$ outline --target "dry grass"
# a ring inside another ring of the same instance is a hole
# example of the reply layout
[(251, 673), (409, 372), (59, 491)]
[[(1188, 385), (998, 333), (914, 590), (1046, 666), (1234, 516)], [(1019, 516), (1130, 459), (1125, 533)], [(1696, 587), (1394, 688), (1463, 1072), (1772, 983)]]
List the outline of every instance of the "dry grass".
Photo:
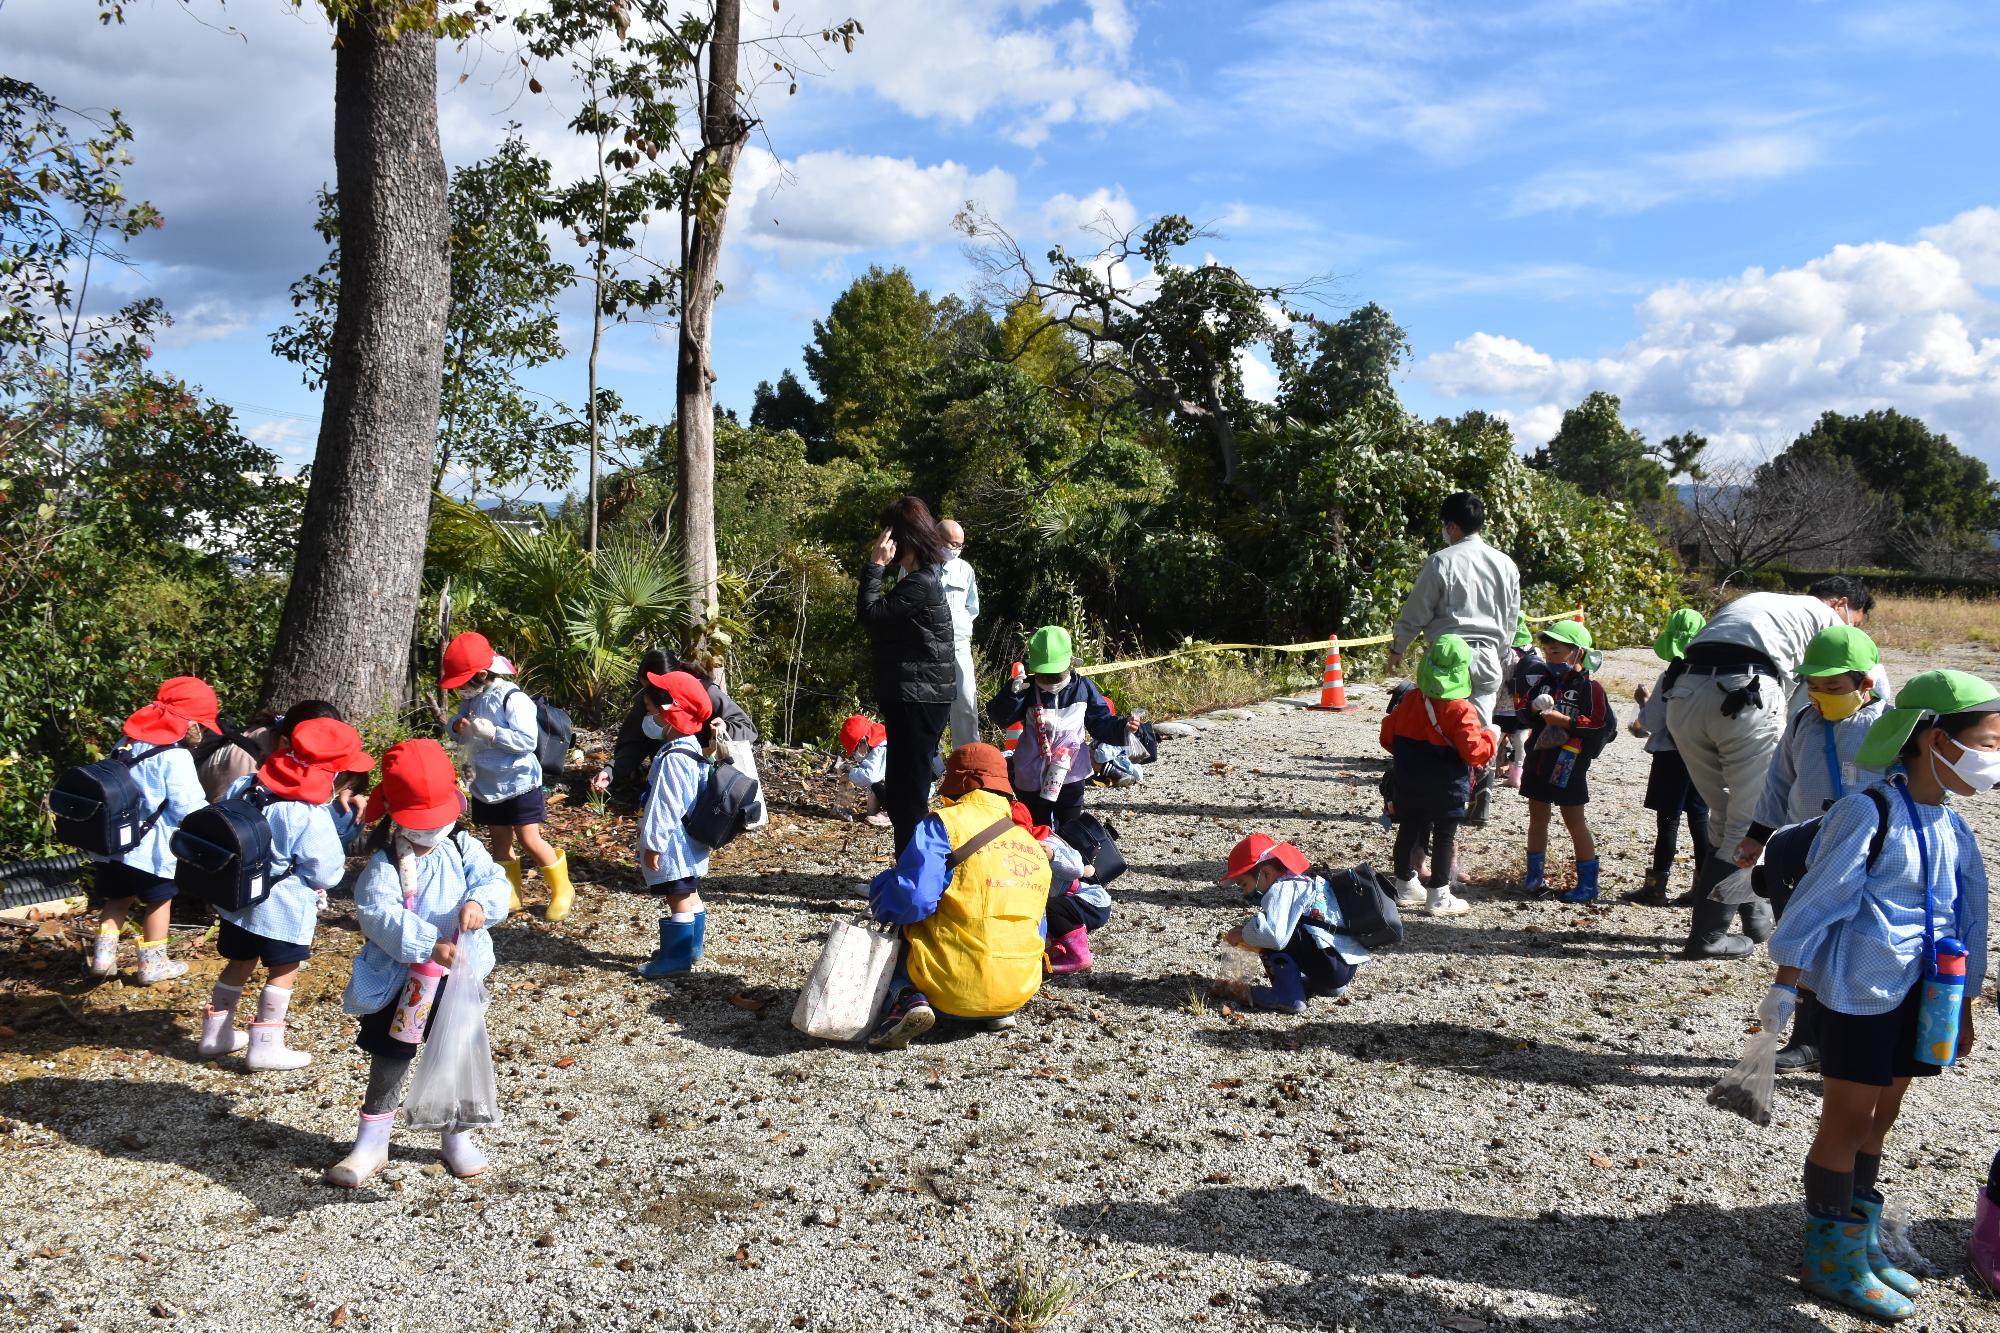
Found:
[(1092, 679), (1098, 687), (1118, 701), (1121, 711), (1133, 707), (1147, 708), (1154, 719), (1163, 720), (1265, 701), (1275, 696), (1318, 686), (1322, 665), (1321, 658), (1296, 655), (1229, 652), (1193, 655)]
[(1924, 653), (1955, 645), (1974, 644), (2000, 649), (2000, 601), (1950, 596), (1935, 597), (1886, 595), (1879, 597), (1865, 627), (1870, 636), (1884, 649)]

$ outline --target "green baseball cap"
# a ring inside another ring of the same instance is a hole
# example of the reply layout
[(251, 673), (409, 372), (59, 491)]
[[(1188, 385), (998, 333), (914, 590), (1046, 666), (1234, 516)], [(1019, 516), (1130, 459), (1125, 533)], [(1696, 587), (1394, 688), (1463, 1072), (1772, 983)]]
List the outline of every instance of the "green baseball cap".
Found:
[(1539, 637), (1569, 644), (1587, 653), (1592, 647), (1593, 642), (1587, 626), (1568, 618), (1552, 622), (1542, 627)]
[(1470, 675), (1471, 651), (1466, 641), (1456, 634), (1443, 634), (1427, 651), (1417, 670), (1417, 683), (1424, 696), (1439, 700), (1457, 700), (1469, 697), (1471, 690)]
[(1844, 625), (1823, 629), (1808, 643), (1800, 671), (1801, 676), (1819, 677), (1849, 673), (1870, 673), (1880, 660), (1879, 650), (1871, 638), (1860, 629)]
[(1922, 673), (1906, 683), (1896, 696), (1894, 707), (1884, 712), (1871, 727), (1854, 760), (1858, 767), (1884, 771), (1895, 764), (1915, 728), (1926, 719), (1968, 712), (2000, 712), (2000, 689), (1981, 678), (1959, 671), (1941, 669)]
[(1069, 632), (1061, 626), (1049, 625), (1037, 629), (1030, 639), (1027, 654), (1027, 669), (1032, 675), (1059, 674), (1070, 669), (1073, 658), (1073, 644)]
[(1533, 635), (1524, 613), (1519, 616), (1512, 646), (1516, 648), (1525, 648), (1531, 645), (1533, 641)]
[(1691, 608), (1683, 607), (1672, 613), (1654, 643), (1654, 651), (1661, 660), (1671, 662), (1678, 660), (1684, 656), (1688, 646), (1706, 625), (1706, 618)]

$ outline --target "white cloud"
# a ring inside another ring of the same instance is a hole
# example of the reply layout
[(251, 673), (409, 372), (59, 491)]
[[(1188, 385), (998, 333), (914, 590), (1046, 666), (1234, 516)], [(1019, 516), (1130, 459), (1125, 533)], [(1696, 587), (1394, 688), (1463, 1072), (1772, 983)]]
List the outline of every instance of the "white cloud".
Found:
[(1041, 223), (1051, 236), (1067, 245), (1074, 245), (1074, 233), (1085, 232), (1099, 234), (1108, 226), (1120, 233), (1130, 232), (1138, 226), (1138, 212), (1121, 186), (1100, 188), (1080, 198), (1065, 191), (1050, 197), (1041, 208)]
[(1237, 353), (1237, 364), (1242, 375), (1244, 391), (1249, 398), (1257, 402), (1270, 403), (1276, 400), (1279, 384), (1277, 373), (1265, 357), (1246, 347)]
[(970, 199), (997, 217), (1013, 209), (1016, 189), (1012, 175), (997, 168), (979, 172), (951, 160), (924, 167), (912, 159), (838, 151), (807, 153), (783, 165), (758, 148), (744, 155), (732, 203), (732, 218), (745, 244), (766, 251), (791, 250), (822, 256), (866, 250), (929, 246), (952, 238), (952, 217)]
[(1696, 149), (1647, 155), (1631, 165), (1602, 168), (1560, 168), (1539, 173), (1515, 189), (1510, 210), (1517, 215), (1553, 211), (1590, 210), (1613, 214), (1637, 213), (1679, 198), (1715, 196), (1743, 184), (1791, 175), (1818, 162), (1822, 151), (1816, 139), (1801, 131), (1735, 135), (1718, 139)]
[(1596, 388), (1620, 394), (1629, 419), (1654, 436), (1695, 428), (1728, 447), (1781, 447), (1824, 410), (1855, 412), (1886, 406), (1917, 415), (1990, 461), (2000, 458), (2000, 309), (1979, 288), (2000, 284), (2000, 208), (1968, 210), (1910, 243), (1875, 242), (1841, 246), (1794, 269), (1751, 268), (1732, 278), (1659, 287), (1638, 304), (1639, 335), (1602, 356), (1558, 358), (1505, 335), (1478, 331), (1420, 362), (1415, 372), (1446, 394), (1484, 405), (1499, 399), (1527, 445), (1542, 443), (1562, 409)]

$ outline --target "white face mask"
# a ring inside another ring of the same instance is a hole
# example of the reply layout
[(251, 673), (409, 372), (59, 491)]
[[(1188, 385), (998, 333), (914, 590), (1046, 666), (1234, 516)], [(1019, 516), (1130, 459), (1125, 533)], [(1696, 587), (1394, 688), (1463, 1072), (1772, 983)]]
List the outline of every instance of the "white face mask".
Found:
[(1989, 790), (2000, 784), (2000, 752), (1979, 750), (1962, 747), (1957, 761), (1943, 760), (1936, 749), (1931, 750), (1933, 762), (1949, 770), (1976, 793)]
[(413, 848), (419, 850), (429, 850), (443, 840), (451, 831), (451, 825), (431, 830), (411, 830), (397, 824), (396, 829), (397, 836)]

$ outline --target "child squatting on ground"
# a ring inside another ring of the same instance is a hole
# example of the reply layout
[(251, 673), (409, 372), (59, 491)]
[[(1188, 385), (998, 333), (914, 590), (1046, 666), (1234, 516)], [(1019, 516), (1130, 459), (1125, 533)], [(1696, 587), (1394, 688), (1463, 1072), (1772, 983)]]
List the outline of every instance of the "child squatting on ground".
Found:
[[(1635, 736), (1644, 738), (1646, 752), (1652, 757), (1643, 807), (1656, 813), (1656, 834), (1651, 861), (1640, 888), (1626, 895), (1625, 901), (1663, 907), (1671, 901), (1669, 888), (1677, 852), (1679, 824), (1685, 817), (1695, 866), (1704, 865), (1713, 853), (1709, 832), (1709, 813), (1668, 730), (1666, 719), (1666, 672), (1662, 673), (1651, 689), (1636, 687), (1633, 697), (1640, 710), (1629, 728)], [(1654, 652), (1669, 668), (1684, 657), (1687, 647), (1706, 624), (1704, 616), (1689, 607), (1675, 610), (1654, 642)]]
[(1085, 863), (1077, 849), (1045, 825), (1036, 824), (1026, 806), (1017, 799), (1010, 805), (1014, 823), (1038, 841), (1050, 859), (1051, 877), (1046, 909), (1046, 966), (1051, 976), (1089, 972), (1094, 962), (1089, 942), (1089, 933), (1109, 923), (1112, 902), (1105, 886), (1095, 882), (1096, 866)]
[[(1889, 1263), (1878, 1240), (1884, 1198), (1875, 1188), (1884, 1148), (1913, 1077), (1931, 1077), (1973, 1048), (1972, 1006), (1985, 980), (1989, 890), (1981, 854), (1969, 826), (1945, 801), (1989, 790), (2000, 780), (2000, 689), (1962, 672), (1930, 671), (1911, 680), (1873, 726), (1855, 759), (1861, 768), (1895, 769), (1883, 804), (1861, 791), (1837, 800), (1812, 842), (1807, 869), (1768, 945), (1778, 973), (1757, 1014), (1766, 1032), (1782, 1031), (1805, 986), (1819, 998), (1822, 1110), (1804, 1168), (1805, 1221), (1802, 1286), (1878, 1320), (1900, 1320), (1913, 1314), (1918, 1280)], [(1871, 862), (1868, 848), (1879, 832), (1882, 850)]]
[[(260, 806), (270, 832), (270, 886), (267, 897), (245, 909), (219, 911), (218, 953), (228, 961), (215, 985), (205, 1012), (199, 1053), (208, 1059), (248, 1048), (244, 1063), (251, 1070), (290, 1070), (309, 1064), (311, 1055), (285, 1046), (286, 1019), (297, 974), (311, 955), (321, 905), (345, 872), (345, 854), (331, 805), (336, 774), (367, 771), (375, 765), (352, 726), (328, 717), (295, 723), (284, 746), (226, 793)], [(235, 1030), (235, 1015), (245, 985), (260, 962), (268, 973), (249, 1035)]]
[(1520, 793), (1530, 802), (1525, 889), (1532, 894), (1547, 893), (1546, 859), (1551, 811), (1560, 807), (1575, 853), (1576, 886), (1560, 896), (1567, 903), (1587, 903), (1598, 897), (1600, 864), (1585, 810), (1589, 799), (1587, 771), (1608, 737), (1611, 714), (1604, 692), (1591, 676), (1586, 662), (1593, 642), (1585, 625), (1572, 621), (1556, 621), (1539, 633), (1540, 661), (1524, 663), (1515, 678), (1516, 706), (1525, 706), (1530, 716), (1529, 753)]
[(701, 792), (705, 762), (697, 736), (709, 720), (712, 703), (704, 684), (688, 672), (649, 673), (643, 698), (655, 722), (670, 741), (654, 759), (639, 834), (641, 873), (649, 889), (666, 897), (669, 913), (659, 919), (659, 949), (638, 971), (645, 979), (660, 980), (690, 972), (704, 956), (706, 914), (699, 886), (709, 867), (709, 849), (690, 836), (683, 824)]
[(450, 725), (451, 734), (465, 744), (472, 773), (470, 822), (486, 832), (495, 862), (506, 872), (512, 888), (511, 910), (521, 911), (522, 863), (514, 853), (515, 840), (536, 863), (549, 893), (547, 920), (560, 921), (570, 912), (574, 897), (565, 853), (557, 853), (542, 836), (547, 808), (539, 757), (540, 731), (536, 702), (507, 678), (515, 673), (511, 662), (495, 653), (485, 636), (467, 631), (454, 637), (443, 653), (439, 687), (459, 691), (462, 702)]
[(95, 895), (104, 907), (90, 957), (89, 971), (98, 978), (115, 976), (121, 931), (136, 909), (140, 920), (138, 984), (150, 986), (186, 974), (187, 964), (167, 958), (168, 924), (176, 888), (177, 863), (169, 843), (183, 818), (207, 803), (191, 749), (207, 734), (219, 732), (216, 694), (203, 680), (185, 676), (168, 679), (160, 686), (153, 701), (126, 718), (118, 754), (126, 760), (144, 807), (154, 812), (138, 844), (113, 859), (95, 858)]
[(886, 811), (887, 734), (885, 725), (857, 713), (848, 717), (841, 727), (839, 740), (848, 764), (848, 780), (869, 794), (865, 821), (879, 827), (887, 827), (892, 823)]
[(1370, 953), (1360, 942), (1341, 930), (1343, 920), (1327, 879), (1312, 872), (1304, 853), (1290, 843), (1278, 843), (1262, 833), (1251, 833), (1233, 848), (1224, 872), (1216, 882), (1235, 886), (1256, 905), (1253, 915), (1221, 936), (1223, 944), (1258, 954), (1270, 984), (1236, 995), (1256, 1008), (1297, 1015), (1304, 1012), (1308, 996), (1341, 997)]
[[(1393, 853), (1399, 905), (1413, 907), (1423, 901), (1430, 916), (1455, 916), (1469, 911), (1468, 905), (1453, 894), (1450, 879), (1459, 822), (1465, 815), (1475, 776), (1495, 757), (1495, 733), (1485, 726), (1470, 701), (1471, 648), (1461, 636), (1446, 633), (1432, 644), (1417, 668), (1417, 690), (1406, 691), (1380, 727), (1380, 745), (1390, 753), (1397, 831)], [(1428, 852), (1428, 872), (1421, 887), (1417, 880), (1416, 860)]]
[[(379, 1172), (387, 1159), (390, 1134), (408, 1071), (423, 1041), (437, 1002), (454, 976), (481, 980), (490, 973), (495, 959), (489, 927), (505, 919), (510, 898), (510, 881), (477, 840), (455, 829), (463, 809), (453, 762), (438, 741), (417, 738), (392, 746), (381, 759), (382, 781), (368, 800), (363, 819), (376, 825), (369, 839), (371, 855), (354, 888), (357, 912), (364, 941), (342, 1000), (343, 1011), (361, 1019), (356, 1045), (371, 1057), (354, 1149), (323, 1176), (324, 1184), (356, 1189)], [(469, 1130), (442, 1133), (443, 1164), (458, 1178), (475, 1178), (487, 1169)]]

